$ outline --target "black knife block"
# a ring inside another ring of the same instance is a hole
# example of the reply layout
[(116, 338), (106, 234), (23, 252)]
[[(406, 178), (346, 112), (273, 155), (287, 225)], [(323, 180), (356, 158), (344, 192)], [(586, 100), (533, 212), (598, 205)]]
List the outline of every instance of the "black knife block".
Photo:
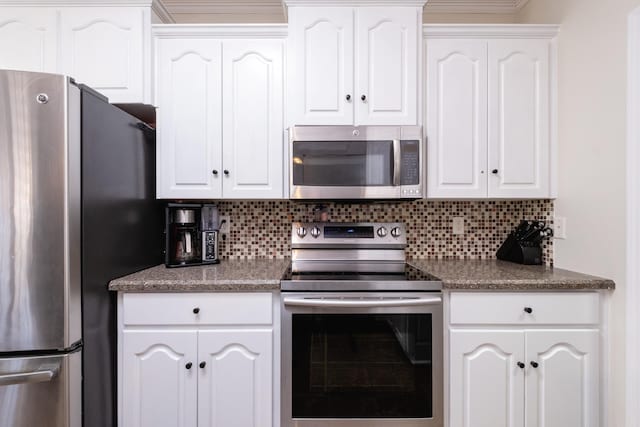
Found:
[(515, 237), (514, 233), (511, 233), (498, 250), (496, 255), (498, 259), (526, 265), (542, 265), (542, 249), (539, 244), (525, 243), (519, 242)]

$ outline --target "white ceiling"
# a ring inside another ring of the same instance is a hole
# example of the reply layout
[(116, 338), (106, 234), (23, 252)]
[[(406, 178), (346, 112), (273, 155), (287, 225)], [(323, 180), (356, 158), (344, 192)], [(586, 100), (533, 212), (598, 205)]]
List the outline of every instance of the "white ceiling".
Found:
[[(165, 21), (181, 23), (239, 22), (254, 23), (285, 22), (285, 14), (282, 0), (154, 0), (154, 10)], [(499, 14), (514, 14), (529, 0), (428, 0), (424, 13), (476, 13)]]

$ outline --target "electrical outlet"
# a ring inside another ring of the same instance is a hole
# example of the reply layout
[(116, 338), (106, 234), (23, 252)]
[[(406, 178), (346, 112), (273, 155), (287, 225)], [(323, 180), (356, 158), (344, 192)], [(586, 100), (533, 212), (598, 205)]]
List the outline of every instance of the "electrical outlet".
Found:
[(564, 217), (554, 217), (554, 227), (553, 225), (554, 237), (556, 239), (566, 239), (566, 218)]
[(463, 235), (464, 233), (464, 217), (455, 217), (452, 219), (453, 229), (453, 234), (456, 235)]
[(226, 215), (221, 215), (219, 218), (220, 223), (220, 227), (219, 232), (221, 235), (225, 235), (229, 234), (230, 230), (230, 216)]

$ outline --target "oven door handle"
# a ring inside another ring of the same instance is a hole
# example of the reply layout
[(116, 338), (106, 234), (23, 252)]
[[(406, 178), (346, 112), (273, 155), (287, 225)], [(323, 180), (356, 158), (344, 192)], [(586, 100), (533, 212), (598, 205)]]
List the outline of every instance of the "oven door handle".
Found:
[(393, 152), (393, 186), (400, 186), (401, 182), (401, 141), (397, 139), (392, 140)]
[(286, 297), (283, 302), (285, 306), (313, 307), (330, 308), (365, 308), (388, 307), (409, 307), (416, 306), (437, 305), (442, 303), (442, 298), (439, 296), (430, 296), (428, 297), (392, 298), (352, 299), (334, 298), (316, 298), (294, 297)]

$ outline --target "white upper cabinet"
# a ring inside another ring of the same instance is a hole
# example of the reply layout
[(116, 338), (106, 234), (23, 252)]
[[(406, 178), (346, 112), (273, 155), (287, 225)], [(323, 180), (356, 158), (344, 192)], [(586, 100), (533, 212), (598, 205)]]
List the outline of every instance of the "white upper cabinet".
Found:
[(71, 2), (67, 5), (60, 2), (42, 0), (42, 6), (37, 6), (37, 1), (27, 3), (33, 6), (17, 7), (3, 7), (0, 0), (0, 68), (63, 74), (67, 75), (107, 96), (112, 103), (149, 103), (151, 99), (150, 38), (150, 7), (127, 6), (125, 2), (87, 1), (87, 8), (77, 2)]
[(220, 198), (222, 194), (222, 131), (222, 120), (221, 101), (222, 95), (221, 42), (212, 40), (159, 39), (156, 44), (156, 82), (157, 86), (156, 101), (158, 106), (157, 143), (158, 168), (157, 181), (157, 197), (162, 198)]
[(278, 199), (283, 197), (284, 175), (283, 171), (284, 153), (283, 131), (284, 121), (284, 32), (281, 27), (201, 26), (195, 30), (190, 26), (163, 28), (159, 26), (155, 28), (156, 86), (155, 98), (158, 109), (157, 138), (157, 197), (171, 199)]
[(284, 43), (280, 40), (226, 40), (223, 45), (223, 114), (223, 180), (222, 194), (224, 198), (282, 198), (284, 176), (282, 172), (283, 160), (283, 57)]
[(288, 94), (290, 101), (288, 121), (289, 125), (418, 125), (418, 107), (420, 100), (419, 77), (421, 68), (419, 64), (422, 16), (420, 7), (299, 7), (289, 6), (290, 46), (290, 73), (292, 83)]
[(0, 69), (9, 69), (29, 71), (55, 73), (57, 69), (57, 15), (54, 8), (20, 8), (2, 7), (0, 11)]
[(428, 195), (432, 197), (481, 198), (487, 196), (487, 45), (484, 41), (466, 40), (455, 41), (443, 40), (433, 40), (428, 42), (426, 53), (427, 82), (426, 127), (428, 152), (427, 181)]
[(120, 8), (92, 7), (62, 9), (60, 13), (62, 72), (106, 95), (112, 103), (141, 102), (149, 96), (145, 91), (146, 80), (150, 78), (149, 70), (146, 64), (148, 60), (145, 42), (149, 40), (150, 26), (144, 23), (150, 20), (148, 8)]
[(358, 9), (356, 13), (357, 63), (356, 67), (357, 73), (355, 80), (356, 92), (357, 123), (363, 125), (417, 125), (419, 91), (418, 82), (419, 63), (418, 58), (419, 33), (421, 21), (421, 11), (414, 8), (367, 7)]
[(513, 40), (492, 40), (489, 44), (489, 62), (489, 168), (492, 172), (489, 184), (489, 198), (510, 198), (515, 197), (538, 198), (549, 197), (550, 102), (549, 43), (545, 40)]
[(290, 86), (291, 124), (328, 124), (345, 125), (352, 124), (354, 119), (353, 103), (354, 99), (353, 85), (354, 81), (354, 12), (352, 8), (331, 7), (309, 8), (304, 7), (289, 9), (289, 23), (290, 62), (293, 69)]
[(556, 26), (483, 26), (469, 27), (425, 26), (426, 54), (426, 132), (428, 148), (428, 167), (427, 198), (555, 198), (555, 117), (555, 44)]

